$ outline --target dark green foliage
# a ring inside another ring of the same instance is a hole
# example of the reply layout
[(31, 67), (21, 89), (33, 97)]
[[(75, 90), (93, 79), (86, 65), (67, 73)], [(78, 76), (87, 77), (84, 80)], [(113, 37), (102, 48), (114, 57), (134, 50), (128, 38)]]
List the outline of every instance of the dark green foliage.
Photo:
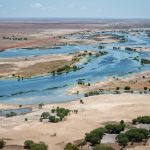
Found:
[(2, 149), (6, 144), (6, 143), (3, 139), (1, 140), (0, 141), (0, 149)]
[(109, 146), (103, 145), (96, 145), (93, 150), (115, 150), (115, 149)]
[(38, 143), (34, 143), (34, 141), (30, 140), (26, 140), (24, 143), (24, 145), (25, 149), (34, 150), (48, 150), (48, 146), (44, 143), (42, 142)]
[(35, 143), (32, 145), (30, 150), (48, 150), (48, 147), (45, 143), (41, 142), (40, 143), (36, 144), (38, 143)]
[(67, 117), (70, 111), (69, 109), (61, 108), (57, 107), (56, 112), (57, 116), (61, 118), (59, 119), (62, 120), (66, 115)]
[(49, 121), (55, 123), (59, 122), (59, 118), (57, 118), (54, 116), (49, 116)]
[(40, 103), (39, 105), (39, 109), (43, 109), (42, 108), (44, 105), (44, 103)]
[(143, 140), (148, 138), (150, 133), (149, 132), (148, 130), (144, 129), (143, 129), (134, 128), (129, 130), (125, 133), (122, 133), (117, 136), (116, 138), (118, 142), (119, 143), (124, 146), (126, 146), (126, 143), (130, 141), (131, 142), (139, 142), (143, 141)]
[(114, 134), (119, 134), (122, 130), (123, 132), (125, 128), (125, 124), (124, 123), (122, 124), (109, 124), (105, 126), (106, 130), (107, 133)]
[(137, 119), (133, 119), (132, 122), (134, 124), (139, 123), (146, 124), (150, 124), (150, 116), (140, 116), (142, 117), (137, 117)]
[(31, 146), (35, 143), (31, 140), (26, 140), (24, 143), (24, 147), (27, 149), (31, 149)]
[(144, 64), (142, 65), (146, 64), (150, 64), (150, 60), (146, 59), (141, 59), (141, 64)]
[(131, 88), (132, 87), (126, 86), (125, 86), (124, 90), (130, 90)]
[(50, 115), (50, 113), (48, 112), (43, 112), (41, 116), (43, 119), (48, 119)]
[(100, 142), (104, 134), (105, 130), (104, 128), (98, 128), (94, 130), (93, 129), (90, 133), (86, 133), (85, 137), (85, 141), (90, 142), (92, 146), (93, 145), (100, 144)]
[(79, 148), (71, 143), (69, 143), (65, 146), (64, 150), (79, 150)]
[(136, 49), (128, 47), (126, 47), (125, 50), (132, 51), (136, 51)]

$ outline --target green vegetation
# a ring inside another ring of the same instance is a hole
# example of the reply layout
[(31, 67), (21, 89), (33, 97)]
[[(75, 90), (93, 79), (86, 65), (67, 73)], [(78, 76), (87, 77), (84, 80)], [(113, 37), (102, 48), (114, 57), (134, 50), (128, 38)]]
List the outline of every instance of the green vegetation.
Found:
[(94, 130), (89, 133), (86, 133), (85, 136), (85, 140), (86, 142), (90, 142), (92, 146), (93, 145), (100, 144), (100, 142), (104, 134), (105, 130), (104, 128), (98, 128)]
[(123, 132), (125, 128), (125, 124), (123, 123), (119, 123), (121, 124), (109, 124), (105, 126), (106, 130), (107, 133), (114, 134), (119, 134), (122, 130)]
[(50, 115), (50, 113), (48, 112), (43, 112), (41, 116), (42, 119), (48, 119)]
[(48, 150), (48, 146), (44, 143), (43, 142), (37, 143), (35, 143), (31, 140), (26, 140), (24, 143), (24, 145), (25, 149), (34, 150)]
[(38, 107), (39, 107), (39, 110), (40, 108), (41, 110), (44, 105), (44, 103), (40, 103)]
[(2, 138), (0, 141), (0, 148), (1, 150), (4, 146), (5, 148), (6, 143)]
[(69, 143), (65, 146), (64, 150), (79, 150), (79, 148), (71, 143)]
[(128, 91), (131, 90), (131, 87), (127, 86), (125, 86), (124, 90)]
[(106, 47), (101, 45), (97, 47), (100, 49), (104, 49)]
[(144, 140), (144, 139), (148, 139), (150, 132), (146, 129), (142, 129), (135, 128), (131, 129), (124, 133), (119, 134), (116, 138), (119, 144), (123, 146), (126, 146), (128, 142), (140, 142)]
[(50, 123), (51, 122), (55, 122), (54, 123), (61, 121), (67, 116), (69, 116), (67, 115), (71, 112), (70, 111), (69, 109), (61, 108), (57, 107), (56, 109), (52, 109), (51, 112), (56, 114), (54, 115), (49, 115), (49, 116), (47, 115), (49, 114), (46, 114), (46, 118), (47, 116), (50, 117), (49, 118)]
[(146, 64), (150, 64), (150, 60), (146, 59), (141, 59), (141, 63), (142, 65)]
[(59, 122), (61, 120), (58, 118), (55, 117), (57, 116), (51, 116), (53, 115), (49, 116), (49, 121), (55, 123)]
[(57, 69), (58, 70), (54, 71), (51, 72), (54, 77), (56, 73), (58, 76), (59, 74), (66, 73), (67, 73), (71, 71), (76, 71), (80, 69), (80, 68), (75, 65), (66, 65), (62, 67)]
[(26, 40), (24, 41), (28, 40), (27, 37), (14, 37), (16, 36), (8, 37), (4, 36), (2, 37), (4, 40), (8, 40), (19, 41)]
[(109, 146), (103, 145), (96, 145), (93, 150), (115, 150), (115, 149)]
[(140, 117), (136, 117), (138, 118), (132, 120), (133, 125), (134, 124), (139, 123), (146, 124), (150, 124), (150, 116), (144, 116)]
[(14, 112), (9, 112), (11, 113), (7, 113), (6, 116), (7, 117), (12, 117), (18, 115)]
[(132, 51), (136, 51), (136, 49), (128, 47), (126, 47), (125, 50)]

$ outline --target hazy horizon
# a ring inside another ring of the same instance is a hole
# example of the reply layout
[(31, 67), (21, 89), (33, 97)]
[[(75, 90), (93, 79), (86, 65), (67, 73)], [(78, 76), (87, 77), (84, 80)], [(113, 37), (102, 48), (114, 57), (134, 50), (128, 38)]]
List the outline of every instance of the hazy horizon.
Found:
[(0, 18), (3, 19), (7, 18), (11, 19), (20, 18), (55, 18), (62, 19), (60, 18), (66, 19), (70, 18), (93, 19), (150, 19), (150, 9), (149, 11), (150, 1), (148, 0), (125, 0), (93, 0), (94, 1), (88, 0), (75, 0), (77, 1), (69, 0), (60, 0), (62, 1), (56, 0), (25, 0), (27, 1), (9, 0), (0, 0)]

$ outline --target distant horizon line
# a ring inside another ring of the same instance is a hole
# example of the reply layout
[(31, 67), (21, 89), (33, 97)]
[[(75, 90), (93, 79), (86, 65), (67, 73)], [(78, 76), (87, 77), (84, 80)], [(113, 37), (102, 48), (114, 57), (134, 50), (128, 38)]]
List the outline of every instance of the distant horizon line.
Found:
[(86, 20), (90, 19), (88, 20), (95, 20), (93, 19), (97, 20), (99, 19), (100, 20), (150, 20), (150, 18), (136, 18), (138, 17), (134, 18), (112, 18), (114, 17), (110, 18), (112, 17), (109, 18), (105, 17), (107, 18), (103, 18), (99, 17), (101, 18), (95, 17), (0, 17), (0, 20), (15, 20), (19, 19), (17, 20), (30, 19), (41, 20), (41, 19), (45, 20), (52, 19), (69, 19), (67, 20), (75, 19), (82, 20), (80, 19)]

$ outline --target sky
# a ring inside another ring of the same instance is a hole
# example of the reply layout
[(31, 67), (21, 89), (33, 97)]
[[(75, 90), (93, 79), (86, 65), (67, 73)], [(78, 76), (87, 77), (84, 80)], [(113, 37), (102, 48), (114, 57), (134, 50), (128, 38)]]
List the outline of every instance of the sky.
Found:
[(150, 0), (0, 0), (0, 18), (30, 18), (28, 17), (35, 18), (121, 18), (150, 18)]

